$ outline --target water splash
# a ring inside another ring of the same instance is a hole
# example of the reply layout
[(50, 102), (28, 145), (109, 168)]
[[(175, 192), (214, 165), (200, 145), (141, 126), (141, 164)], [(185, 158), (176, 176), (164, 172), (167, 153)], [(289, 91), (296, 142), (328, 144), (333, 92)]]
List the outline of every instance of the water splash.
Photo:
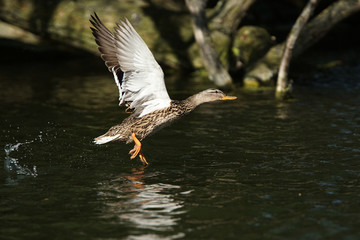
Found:
[(5, 157), (4, 166), (6, 172), (10, 173), (14, 173), (17, 175), (23, 175), (36, 177), (38, 175), (37, 170), (35, 164), (31, 169), (25, 165), (21, 166), (17, 158), (10, 157), (10, 154), (15, 151), (19, 151), (18, 150), (21, 145), (32, 143), (34, 141), (29, 142), (13, 144), (6, 144), (4, 149), (5, 153)]

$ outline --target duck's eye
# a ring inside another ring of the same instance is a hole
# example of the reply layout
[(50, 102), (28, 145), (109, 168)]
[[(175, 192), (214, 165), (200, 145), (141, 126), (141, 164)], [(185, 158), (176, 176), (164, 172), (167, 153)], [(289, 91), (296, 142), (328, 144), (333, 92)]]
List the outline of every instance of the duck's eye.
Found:
[(213, 93), (221, 93), (221, 91), (217, 89), (210, 89), (210, 92)]

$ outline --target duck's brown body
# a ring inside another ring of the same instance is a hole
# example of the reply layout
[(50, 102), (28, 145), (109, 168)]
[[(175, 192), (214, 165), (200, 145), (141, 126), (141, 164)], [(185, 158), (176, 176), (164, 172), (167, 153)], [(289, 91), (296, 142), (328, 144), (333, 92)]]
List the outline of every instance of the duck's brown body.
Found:
[(144, 116), (139, 118), (134, 114), (130, 115), (128, 118), (124, 119), (122, 123), (114, 126), (109, 129), (105, 134), (95, 139), (95, 141), (100, 141), (106, 137), (116, 137), (109, 141), (126, 141), (127, 144), (133, 142), (133, 138), (131, 136), (132, 133), (134, 133), (139, 141), (142, 141), (147, 136), (156, 132), (166, 126), (170, 124), (177, 119), (191, 112), (196, 106), (192, 105), (188, 100), (179, 101), (175, 100), (172, 100), (170, 106), (166, 108), (155, 111)]

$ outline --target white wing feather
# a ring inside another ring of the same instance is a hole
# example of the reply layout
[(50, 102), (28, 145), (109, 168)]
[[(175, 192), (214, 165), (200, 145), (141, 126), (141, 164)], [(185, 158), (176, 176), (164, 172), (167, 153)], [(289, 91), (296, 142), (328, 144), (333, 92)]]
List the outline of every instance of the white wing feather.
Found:
[(135, 110), (135, 114), (141, 117), (156, 110), (170, 106), (170, 98), (167, 92), (164, 80), (164, 75), (162, 70), (149, 49), (145, 43), (135, 30), (127, 19), (124, 20), (115, 29), (115, 39), (116, 55), (121, 69), (124, 73), (121, 83), (117, 78), (115, 71), (113, 70), (115, 80), (119, 88), (120, 99), (120, 104), (126, 103), (130, 104), (130, 108)]
[(123, 104), (122, 103), (121, 100), (122, 94), (123, 96), (122, 92), (122, 89), (121, 84), (119, 80), (114, 66), (113, 68), (112, 66), (111, 70), (113, 74), (114, 79), (119, 91), (119, 105)]

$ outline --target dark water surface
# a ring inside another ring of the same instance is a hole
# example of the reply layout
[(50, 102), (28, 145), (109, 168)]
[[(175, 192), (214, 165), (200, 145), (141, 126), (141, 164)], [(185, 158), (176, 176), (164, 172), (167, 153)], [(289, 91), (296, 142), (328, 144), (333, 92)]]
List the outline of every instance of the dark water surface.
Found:
[[(360, 67), (339, 67), (317, 76), (318, 82), (295, 87), (295, 100), (283, 103), (273, 100), (273, 90), (237, 92), (238, 101), (201, 105), (194, 113), (143, 141), (143, 150), (150, 164), (144, 169), (138, 159), (130, 161), (128, 151), (133, 147), (119, 142), (96, 147), (91, 140), (127, 116), (117, 105), (117, 90), (111, 76), (104, 67), (104, 75), (66, 73), (66, 67), (58, 67), (50, 73), (42, 73), (41, 69), (48, 67), (30, 63), (21, 73), (10, 69), (1, 73), (0, 94), (1, 158), (4, 164), (0, 174), (0, 239), (360, 239), (360, 93)], [(168, 81), (170, 96), (181, 99), (203, 88), (195, 81), (182, 84), (176, 78)]]

